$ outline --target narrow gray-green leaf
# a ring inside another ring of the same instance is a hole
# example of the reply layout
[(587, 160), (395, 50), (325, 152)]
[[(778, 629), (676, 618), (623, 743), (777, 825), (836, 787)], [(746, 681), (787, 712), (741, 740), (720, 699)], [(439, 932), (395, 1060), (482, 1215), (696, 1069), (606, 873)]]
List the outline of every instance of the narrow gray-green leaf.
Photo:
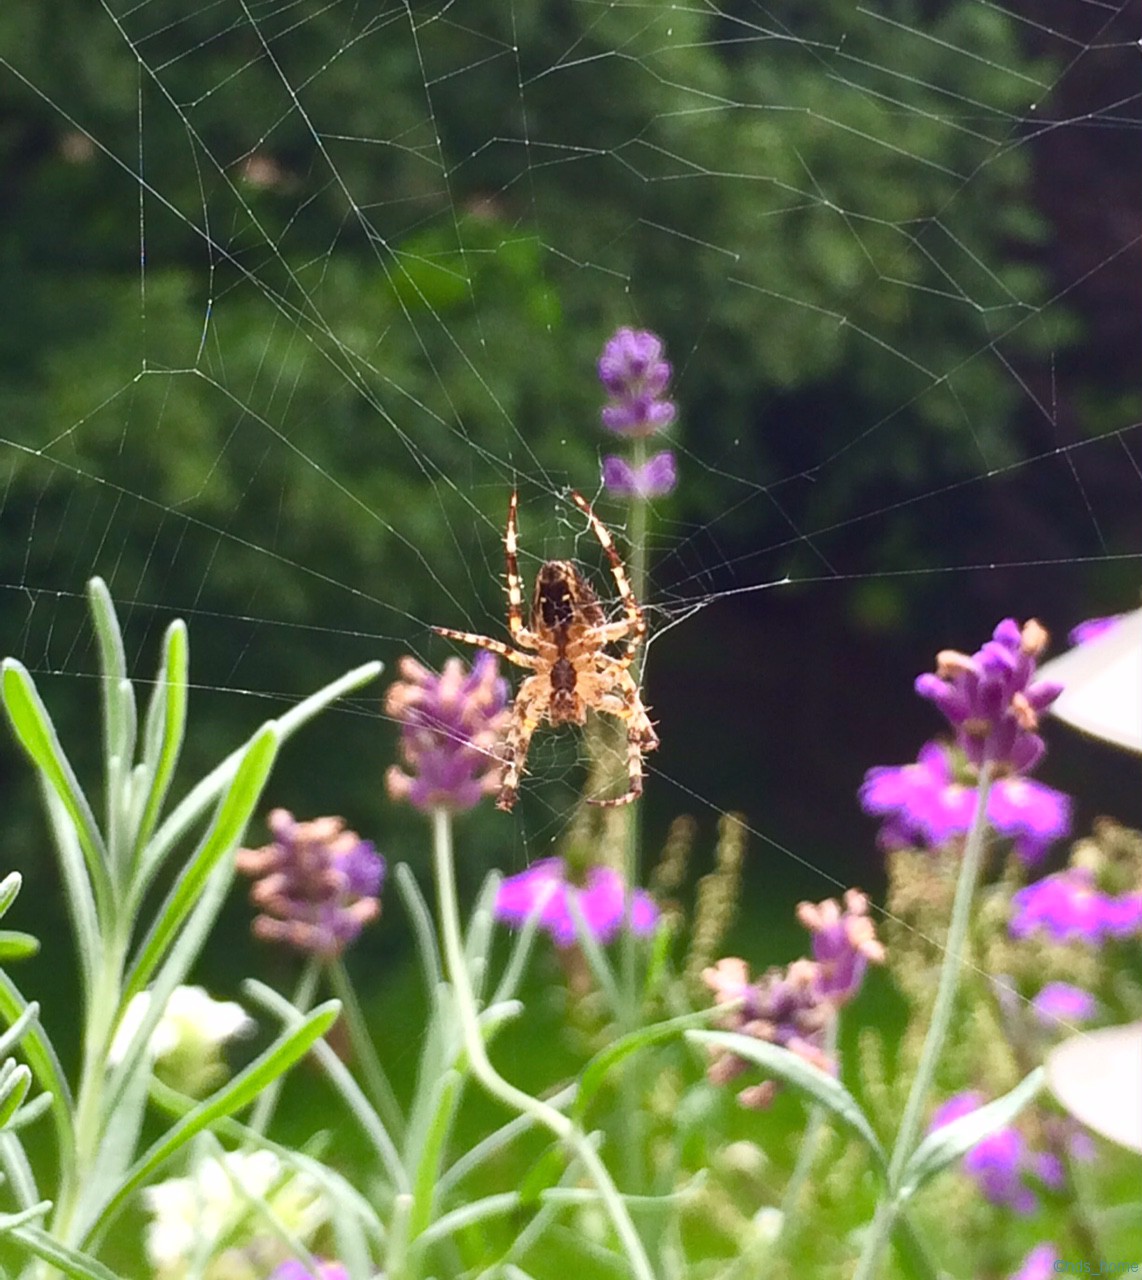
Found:
[[(74, 1151), (73, 1106), (71, 1095), (63, 1070), (52, 1044), (41, 1024), (36, 1020), (28, 1025), (21, 1035), (21, 1049), (41, 1089), (52, 1098), (52, 1115), (56, 1130), (61, 1163), (72, 1159)], [(4, 970), (0, 969), (0, 1015), (10, 1024), (15, 1023), (30, 1006)]]
[(101, 921), (109, 923), (112, 913), (111, 883), (108, 875), (106, 850), (90, 806), (58, 738), (53, 724), (30, 675), (21, 663), (9, 657), (0, 667), (0, 692), (15, 735), (26, 753), (57, 797), (73, 823), (80, 843)]
[[(246, 748), (243, 746), (230, 754), (190, 791), (161, 824), (141, 858), (139, 879), (147, 884), (169, 851), (193, 825), (230, 782)], [(383, 663), (373, 661), (354, 669), (310, 696), (275, 720), (281, 743), (286, 741), (301, 727), (331, 703), (378, 676), (383, 669)]]
[[(327, 1043), (319, 1042), (314, 1047), (314, 1057), (342, 1099), (364, 1135), (369, 1140), (385, 1168), (394, 1187), (400, 1192), (408, 1192), (411, 1185), (397, 1149), (383, 1123), (352, 1075)], [(243, 989), (257, 1002), (283, 1020), (287, 1026), (296, 1025), (301, 1015), (285, 998), (262, 983), (249, 979), (243, 983)]]
[(18, 1064), (8, 1060), (0, 1070), (0, 1129), (7, 1127), (26, 1096), (32, 1080), (31, 1069), (25, 1064)]
[(95, 1259), (60, 1242), (38, 1228), (30, 1226), (20, 1226), (10, 1232), (11, 1237), (28, 1249), (30, 1253), (53, 1265), (65, 1275), (80, 1280), (124, 1280)]
[(12, 871), (0, 883), (0, 919), (6, 913), (20, 892), (22, 885), (22, 877), (19, 872)]
[(438, 945), (430, 911), (413, 873), (407, 864), (399, 863), (395, 870), (395, 880), (409, 915), (416, 939), (418, 956), (421, 966), (427, 991), (431, 998), (442, 983), (442, 971)]
[(608, 1072), (629, 1056), (643, 1048), (677, 1038), (687, 1031), (705, 1026), (720, 1011), (712, 1009), (684, 1015), (634, 1031), (609, 1044), (589, 1061), (580, 1076), (579, 1089), (571, 1115), (575, 1118), (582, 1119)]
[(100, 577), (94, 577), (87, 583), (87, 593), (99, 649), (104, 736), (104, 756), (109, 761), (114, 755), (127, 762), (132, 752), (125, 750), (126, 726), (122, 719), (122, 705), (119, 700), (118, 685), (127, 679), (125, 649), (115, 607), (105, 582)]
[(409, 1224), (410, 1241), (414, 1241), (425, 1230), (432, 1218), (443, 1153), (455, 1114), (457, 1097), (461, 1082), (459, 1073), (450, 1069), (433, 1082), (433, 1103), (430, 1122), (420, 1152), (414, 1179), (414, 1202)]
[(40, 942), (35, 936), (21, 931), (0, 930), (0, 964), (17, 962), (37, 955), (40, 949)]
[(215, 866), (234, 849), (242, 837), (260, 797), (276, 756), (280, 739), (276, 723), (272, 721), (262, 727), (247, 746), (204, 837), (169, 893), (131, 968), (124, 994), (124, 1001), (144, 989), (199, 897)]
[(0, 1057), (7, 1057), (27, 1032), (38, 1020), (40, 1009), (39, 1001), (32, 1001), (27, 1004), (17, 1018), (12, 1021), (8, 1029), (0, 1038)]
[(276, 1040), (272, 1046), (212, 1096), (201, 1103), (175, 1124), (134, 1163), (117, 1191), (94, 1218), (100, 1227), (116, 1215), (136, 1189), (167, 1160), (188, 1143), (195, 1135), (253, 1102), (261, 1091), (300, 1060), (336, 1021), (340, 1008), (338, 1001), (330, 1001), (319, 1006)]
[(143, 765), (150, 782), (137, 827), (135, 858), (139, 859), (156, 826), (172, 780), (184, 739), (187, 713), (188, 641), (186, 625), (182, 620), (176, 620), (168, 628), (164, 638), (163, 654), (147, 711), (143, 745)]
[(831, 1114), (864, 1141), (883, 1172), (888, 1167), (885, 1153), (870, 1122), (857, 1101), (838, 1080), (798, 1055), (781, 1047), (735, 1032), (697, 1030), (685, 1032), (687, 1039), (709, 1046), (723, 1049), (760, 1066), (767, 1072), (824, 1106)]
[(937, 1129), (922, 1140), (910, 1157), (901, 1176), (899, 1199), (902, 1203), (932, 1177), (957, 1160), (986, 1137), (1009, 1124), (1042, 1088), (1045, 1077), (1044, 1068), (1036, 1068), (1013, 1089), (998, 1099)]

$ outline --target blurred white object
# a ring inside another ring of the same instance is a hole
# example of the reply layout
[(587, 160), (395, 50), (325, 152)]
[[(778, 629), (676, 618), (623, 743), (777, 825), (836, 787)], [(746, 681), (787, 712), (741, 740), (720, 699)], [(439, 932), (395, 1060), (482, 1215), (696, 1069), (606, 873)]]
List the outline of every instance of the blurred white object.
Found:
[(1134, 1151), (1142, 1153), (1142, 1022), (1093, 1031), (1076, 1036), (1055, 1047), (1047, 1056), (1047, 1078), (1051, 1089), (1062, 1106), (1083, 1124), (1103, 1136)]
[(1064, 684), (1064, 691), (1051, 707), (1051, 714), (1084, 732), (1142, 755), (1142, 608), (1123, 615), (1103, 633), (1042, 665), (1036, 678)]

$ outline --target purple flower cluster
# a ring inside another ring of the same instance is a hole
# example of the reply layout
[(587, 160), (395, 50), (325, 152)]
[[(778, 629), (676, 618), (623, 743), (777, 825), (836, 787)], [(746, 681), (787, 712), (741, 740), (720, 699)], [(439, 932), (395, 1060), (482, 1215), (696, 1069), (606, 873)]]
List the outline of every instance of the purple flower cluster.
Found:
[[(1012, 1127), (1005, 1127), (988, 1135), (966, 1153), (963, 1160), (964, 1171), (975, 1181), (984, 1197), (992, 1204), (1009, 1208), (1021, 1216), (1030, 1216), (1039, 1207), (1034, 1183), (1053, 1191), (1062, 1191), (1066, 1181), (1065, 1171), (1060, 1158), (1051, 1152), (1033, 1152), (1020, 1131)], [(937, 1109), (929, 1126), (929, 1133), (976, 1110), (985, 1102), (983, 1096), (974, 1090), (955, 1095)]]
[[(869, 770), (858, 795), (864, 812), (886, 818), (877, 839), (883, 848), (925, 847), (938, 848), (967, 834), (975, 811), (978, 789), (964, 776), (957, 776), (952, 750), (933, 740), (921, 749), (916, 763), (899, 767), (879, 767)], [(996, 833), (1013, 841), (1016, 852), (1026, 865), (1034, 865), (1041, 860), (1052, 842), (1069, 834), (1072, 807), (1069, 797), (1041, 783), (1019, 776), (996, 779), (989, 793), (987, 819)]]
[(1010, 934), (1019, 939), (1039, 931), (1047, 933), (1056, 943), (1080, 940), (1097, 946), (1112, 938), (1124, 938), (1142, 933), (1142, 889), (1116, 896), (1102, 892), (1096, 887), (1093, 873), (1085, 867), (1072, 867), (1046, 877), (1016, 892), (1012, 900), (1012, 917), (1009, 924)]
[(868, 962), (881, 963), (885, 957), (884, 945), (876, 938), (874, 923), (868, 915), (869, 898), (859, 890), (849, 888), (844, 895), (844, 911), (833, 898), (818, 904), (803, 902), (797, 906), (797, 919), (811, 932), (813, 957), (817, 967), (817, 988), (822, 997), (838, 1007), (848, 1002), (858, 994)]
[[(672, 372), (670, 364), (662, 358), (663, 342), (653, 332), (622, 327), (606, 343), (598, 362), (598, 375), (610, 398), (602, 411), (602, 423), (609, 431), (626, 438), (645, 439), (664, 430), (674, 421), (677, 406), (665, 396)], [(666, 495), (673, 491), (678, 480), (675, 456), (669, 450), (657, 452), (644, 461), (633, 464), (616, 455), (608, 455), (603, 459), (602, 477), (604, 486), (614, 495), (628, 498), (647, 499)]]
[(1040, 760), (1046, 748), (1037, 733), (1039, 715), (1061, 694), (1062, 685), (1046, 681), (1034, 682), (1037, 659), (1047, 644), (1047, 633), (1038, 622), (1030, 621), (1022, 627), (1010, 617), (999, 624), (990, 640), (973, 656), (946, 649), (937, 656), (937, 673), (918, 676), (915, 687), (918, 694), (933, 701), (955, 730), (957, 744), (975, 769), (989, 762), (998, 774), (1027, 772)]
[(236, 861), (238, 870), (254, 879), (249, 898), (261, 911), (252, 924), (256, 937), (284, 943), (327, 960), (338, 956), (381, 911), (379, 899), (386, 865), (371, 842), (346, 829), (342, 818), (330, 816), (299, 823), (286, 809), (274, 809), (266, 820), (274, 841), (262, 848), (239, 850)]
[[(623, 877), (610, 867), (594, 867), (587, 874), (585, 884), (578, 886), (567, 880), (564, 861), (558, 857), (536, 861), (526, 871), (503, 880), (498, 891), (495, 906), (496, 918), (506, 923), (520, 927), (535, 913), (540, 924), (561, 948), (576, 943), (577, 933), (575, 915), (577, 910), (590, 934), (602, 944), (611, 941), (622, 927), (626, 916), (626, 892)], [(637, 888), (631, 898), (630, 920), (633, 933), (644, 935), (653, 932), (658, 920), (658, 911), (652, 897)]]
[(478, 652), (469, 671), (460, 658), (448, 658), (439, 676), (407, 655), (398, 665), (402, 679), (389, 687), (385, 700), (385, 713), (402, 724), (400, 753), (405, 769), (395, 765), (386, 772), (385, 785), (392, 799), (405, 800), (424, 812), (441, 807), (457, 812), (473, 808), (483, 796), (499, 789), (501, 768), (498, 749), (509, 718), (507, 682), (499, 676), (497, 659), (488, 651)]
[[(846, 891), (843, 908), (833, 899), (818, 904), (800, 903), (797, 917), (811, 932), (814, 959), (797, 959), (784, 969), (772, 967), (756, 982), (750, 982), (747, 964), (739, 958), (725, 958), (702, 972), (702, 979), (714, 994), (715, 1005), (725, 1008), (718, 1025), (785, 1048), (825, 1071), (835, 1071), (835, 1066), (824, 1049), (826, 1033), (841, 1007), (857, 994), (868, 962), (880, 963), (886, 955), (868, 915), (868, 898), (859, 890)], [(714, 1084), (724, 1084), (745, 1072), (749, 1063), (736, 1055), (715, 1049), (707, 1074)], [(771, 1079), (738, 1092), (741, 1105), (756, 1109), (768, 1107), (780, 1086)]]

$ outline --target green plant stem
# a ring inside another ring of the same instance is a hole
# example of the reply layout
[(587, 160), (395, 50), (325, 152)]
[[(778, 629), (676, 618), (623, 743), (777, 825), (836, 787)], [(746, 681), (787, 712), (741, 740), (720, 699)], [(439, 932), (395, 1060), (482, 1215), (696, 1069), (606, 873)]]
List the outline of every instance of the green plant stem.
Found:
[[(621, 953), (622, 1029), (626, 1034), (636, 1030), (640, 1009), (637, 968), (638, 943), (632, 924), (634, 893), (639, 880), (642, 831), (641, 805), (637, 802), (625, 806), (624, 872), (625, 900)], [(638, 1189), (643, 1179), (643, 1144), (639, 1121), (637, 1077), (627, 1069), (620, 1079), (621, 1115), (623, 1133), (624, 1170), (628, 1189)], [(645, 498), (635, 495), (630, 502), (628, 532), (629, 558), (627, 567), (634, 599), (642, 606), (646, 585), (647, 532), (649, 505)], [(646, 461), (646, 441), (640, 437), (632, 441), (631, 465), (637, 474)], [(636, 686), (640, 685), (645, 651), (640, 647), (633, 656), (630, 672)]]
[(986, 813), (994, 770), (990, 761), (985, 761), (980, 771), (975, 812), (967, 839), (956, 887), (937, 992), (930, 1023), (890, 1159), (887, 1182), (865, 1242), (854, 1280), (872, 1280), (879, 1272), (880, 1261), (902, 1204), (899, 1197), (901, 1175), (919, 1139), (925, 1106), (948, 1035), (971, 918), (971, 910), (984, 859), (987, 826)]
[[(268, 1129), (278, 1102), (285, 1077), (278, 1076), (259, 1095), (248, 1123), (249, 1129), (259, 1135), (264, 1135)], [(312, 956), (307, 962), (298, 980), (291, 1002), (299, 1014), (304, 1015), (312, 1008), (322, 970), (322, 962)]]
[(446, 966), (471, 1071), (487, 1092), (518, 1113), (531, 1116), (574, 1152), (594, 1181), (637, 1280), (654, 1280), (654, 1273), (628, 1211), (597, 1151), (584, 1133), (564, 1114), (506, 1081), (490, 1063), (480, 1026), (477, 1006), (465, 960), (459, 916), (453, 855), (451, 813), (440, 807), (432, 811), (434, 869)]
[[(827, 1108), (816, 1102), (811, 1108), (795, 1166), (784, 1195), (781, 1208), (782, 1217), (778, 1245), (788, 1242), (792, 1235), (791, 1224), (794, 1220), (803, 1189), (811, 1174), (828, 1116)], [(827, 1026), (823, 1051), (827, 1057), (834, 1058), (838, 1042), (840, 1017), (838, 1013)]]
[(75, 1109), (73, 1161), (61, 1171), (61, 1189), (51, 1227), (53, 1237), (66, 1245), (78, 1243), (72, 1236), (77, 1214), (91, 1173), (97, 1160), (104, 1128), (103, 1104), (108, 1052), (115, 1032), (122, 990), (124, 962), (128, 943), (121, 925), (103, 947), (84, 1027), (83, 1056)]
[(405, 1120), (398, 1101), (379, 1059), (354, 987), (342, 960), (338, 958), (327, 968), (333, 994), (342, 1002), (342, 1015), (345, 1020), (354, 1055), (364, 1077), (370, 1100), (376, 1108), (385, 1128), (397, 1142), (402, 1141), (405, 1130)]

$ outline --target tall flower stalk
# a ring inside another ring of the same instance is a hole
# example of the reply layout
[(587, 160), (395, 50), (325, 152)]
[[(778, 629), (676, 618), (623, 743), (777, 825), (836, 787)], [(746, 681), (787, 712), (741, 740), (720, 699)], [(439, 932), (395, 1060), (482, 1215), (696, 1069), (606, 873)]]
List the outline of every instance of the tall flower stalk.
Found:
[(998, 625), (991, 640), (972, 656), (945, 650), (937, 658), (937, 673), (918, 677), (915, 691), (935, 703), (955, 731), (957, 744), (979, 773), (974, 813), (959, 872), (932, 1017), (897, 1132), (886, 1175), (887, 1186), (868, 1233), (854, 1280), (870, 1280), (879, 1274), (881, 1259), (902, 1205), (902, 1177), (920, 1139), (927, 1102), (948, 1037), (970, 924), (972, 906), (984, 862), (989, 796), (995, 777), (1025, 771), (1041, 760), (1045, 747), (1037, 732), (1039, 715), (1062, 691), (1057, 685), (1034, 681), (1037, 659), (1048, 641), (1045, 630), (1034, 620), (1021, 627), (1011, 618)]
[(401, 751), (403, 770), (389, 770), (386, 780), (391, 797), (408, 801), (428, 814), (432, 830), (433, 867), (446, 976), (451, 989), (468, 1067), (484, 1089), (510, 1109), (547, 1129), (578, 1160), (594, 1183), (636, 1280), (655, 1280), (646, 1251), (613, 1179), (586, 1133), (562, 1111), (505, 1080), (489, 1059), (476, 995), (462, 937), (453, 852), (453, 814), (471, 809), (483, 795), (495, 789), (495, 746), (504, 729), (506, 691), (491, 654), (480, 654), (467, 676), (459, 659), (451, 659), (440, 677), (408, 659), (401, 664), (402, 679), (388, 689), (385, 707), (402, 725)]

